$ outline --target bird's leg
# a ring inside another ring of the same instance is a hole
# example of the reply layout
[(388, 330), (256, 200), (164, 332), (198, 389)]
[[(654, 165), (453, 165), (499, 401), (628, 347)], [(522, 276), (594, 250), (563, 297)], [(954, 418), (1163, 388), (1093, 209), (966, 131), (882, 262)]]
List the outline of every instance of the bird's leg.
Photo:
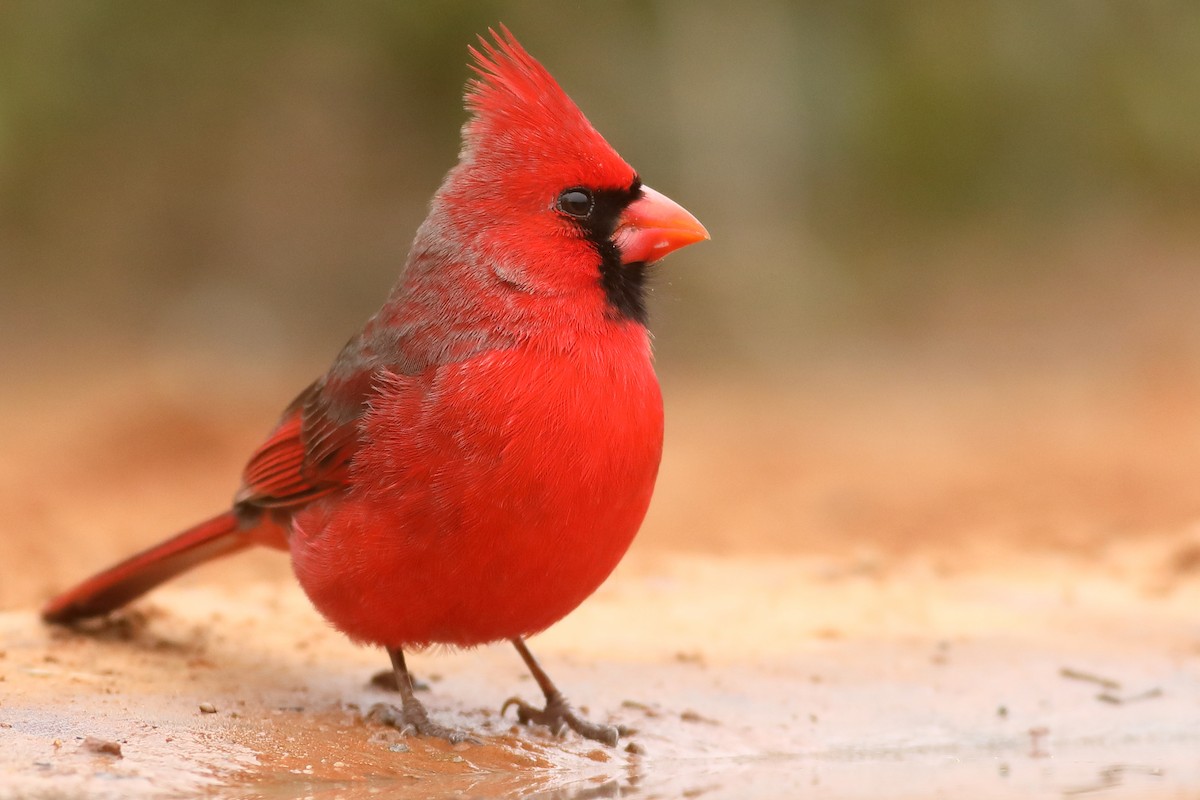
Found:
[(546, 726), (557, 736), (566, 726), (583, 737), (616, 747), (619, 736), (628, 733), (623, 727), (602, 725), (588, 721), (578, 715), (538, 663), (520, 636), (510, 640), (525, 662), (545, 696), (545, 708), (539, 709), (516, 697), (507, 699), (501, 709), (502, 716), (510, 705), (516, 707), (519, 722), (523, 724), (533, 723)]
[[(370, 677), (368, 684), (373, 688), (389, 692), (399, 692), (399, 683), (394, 669), (385, 669), (377, 672)], [(425, 692), (431, 689), (429, 683), (422, 681), (410, 671), (409, 674), (412, 687), (415, 692)]]
[(399, 709), (389, 704), (376, 704), (368, 714), (369, 718), (398, 729), (403, 733), (413, 732), (419, 735), (444, 739), (454, 745), (470, 738), (468, 734), (461, 730), (448, 728), (431, 721), (424, 706), (415, 696), (411, 677), (406, 666), (403, 651), (399, 648), (387, 648), (392, 662), (397, 688), (401, 695), (402, 705)]

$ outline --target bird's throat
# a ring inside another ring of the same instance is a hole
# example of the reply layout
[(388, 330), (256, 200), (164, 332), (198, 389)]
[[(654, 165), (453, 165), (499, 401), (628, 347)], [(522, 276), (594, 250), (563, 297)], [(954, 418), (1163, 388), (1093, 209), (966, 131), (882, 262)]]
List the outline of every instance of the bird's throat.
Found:
[(606, 242), (600, 246), (601, 261), (599, 278), (610, 310), (614, 317), (634, 321), (644, 326), (648, 323), (645, 295), (648, 268), (644, 262), (622, 263), (621, 255), (616, 245), (610, 242)]

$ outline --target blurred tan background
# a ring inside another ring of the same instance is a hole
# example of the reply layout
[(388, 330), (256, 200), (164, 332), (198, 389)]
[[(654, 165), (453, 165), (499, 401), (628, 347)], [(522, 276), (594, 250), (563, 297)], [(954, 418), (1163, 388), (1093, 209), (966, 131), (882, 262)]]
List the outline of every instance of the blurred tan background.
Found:
[[(709, 226), (714, 241), (671, 258), (656, 276), (652, 315), (668, 408), (668, 454), (640, 553), (749, 550), (852, 553), (870, 565), (919, 552), (954, 570), (999, 550), (1044, 547), (1092, 558), (1113, 542), (1187, 532), (1200, 516), (1200, 231), (1200, 7), (1188, 2), (770, 3), (295, 2), (283, 3), (29, 2), (0, 4), (0, 393), (0, 500), (6, 509), (0, 607), (33, 603), (87, 571), (221, 507), (235, 487), (241, 463), (292, 395), (320, 371), (387, 293), (430, 196), (457, 153), (467, 45), (490, 25), (505, 22), (650, 184), (682, 202)], [(207, 576), (284, 572), (279, 559), (251, 560)]]

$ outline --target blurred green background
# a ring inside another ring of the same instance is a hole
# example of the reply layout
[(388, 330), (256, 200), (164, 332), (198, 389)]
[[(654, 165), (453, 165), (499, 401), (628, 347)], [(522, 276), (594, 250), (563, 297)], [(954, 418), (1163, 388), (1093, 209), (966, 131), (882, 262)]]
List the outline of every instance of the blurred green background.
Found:
[[(692, 209), (714, 236), (662, 264), (650, 303), (669, 422), (663, 469), (641, 547), (707, 551), (914, 552), (961, 546), (1065, 547), (1088, 557), (1121, 540), (1200, 530), (1200, 494), (1200, 304), (1200, 3), (988, 0), (973, 2), (329, 2), (0, 0), (0, 502), (14, 520), (4, 542), (16, 571), (0, 581), (0, 605), (30, 603), (227, 501), (245, 458), (295, 392), (318, 375), (391, 287), (430, 197), (458, 152), (468, 45), (489, 26), (505, 22), (650, 184)], [(227, 573), (261, 576), (286, 568), (265, 555)]]
[(199, 351), (256, 369), (280, 363), (306, 375), (316, 373), (384, 297), (440, 177), (456, 158), (467, 45), (490, 25), (503, 22), (547, 65), (596, 125), (649, 183), (682, 202), (709, 226), (714, 241), (669, 259), (657, 279), (652, 312), (664, 370), (736, 369), (763, 376), (800, 373), (813, 360), (866, 356), (1017, 360), (1167, 349), (1190, 356), (1200, 338), (1196, 220), (1200, 199), (1200, 5), (1189, 2), (1024, 1), (873, 3), (781, 2), (204, 2), (11, 0), (0, 5), (0, 324), (7, 359), (27, 375)]

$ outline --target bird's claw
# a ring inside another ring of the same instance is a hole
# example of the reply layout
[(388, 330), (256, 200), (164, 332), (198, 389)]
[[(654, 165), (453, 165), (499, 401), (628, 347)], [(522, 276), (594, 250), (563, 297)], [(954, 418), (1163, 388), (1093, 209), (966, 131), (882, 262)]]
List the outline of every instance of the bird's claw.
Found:
[(510, 706), (516, 707), (518, 723), (525, 725), (535, 724), (547, 727), (553, 735), (558, 736), (568, 727), (583, 737), (612, 747), (616, 746), (620, 737), (628, 732), (623, 726), (601, 725), (580, 717), (562, 695), (558, 694), (547, 698), (546, 706), (539, 709), (514, 696), (505, 701), (500, 712), (503, 717)]
[(368, 712), (365, 718), (394, 728), (404, 735), (415, 735), (442, 739), (451, 744), (466, 742), (480, 744), (479, 740), (473, 737), (467, 732), (460, 729), (450, 728), (431, 721), (423, 706), (418, 703), (408, 704), (403, 708), (398, 708), (392, 705), (381, 703), (374, 705)]

